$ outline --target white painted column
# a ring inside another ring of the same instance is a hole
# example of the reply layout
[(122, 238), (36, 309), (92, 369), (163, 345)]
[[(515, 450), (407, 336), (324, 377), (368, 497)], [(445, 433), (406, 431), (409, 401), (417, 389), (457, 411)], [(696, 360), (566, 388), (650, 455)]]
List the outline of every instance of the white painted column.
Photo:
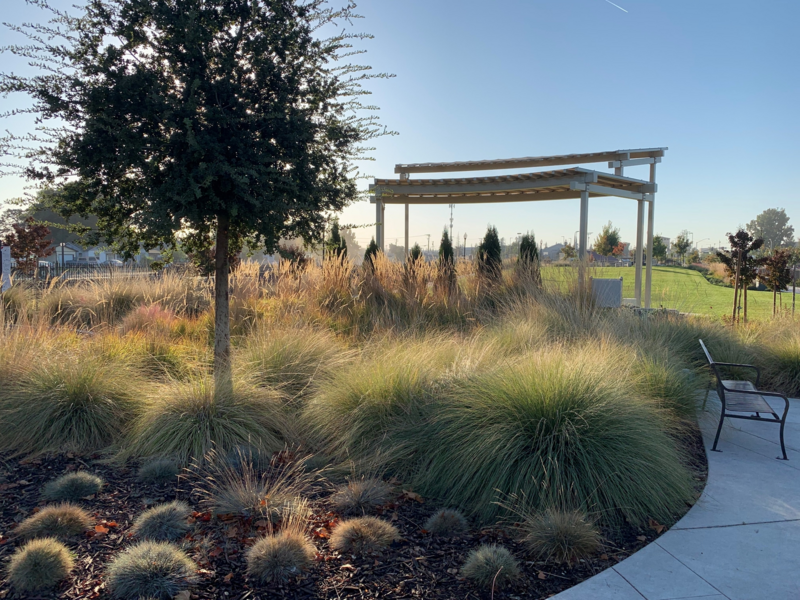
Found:
[(636, 306), (642, 307), (642, 270), (644, 231), (645, 200), (638, 200), (637, 221), (636, 244), (636, 249), (634, 258), (635, 262), (635, 300)]
[[(645, 285), (645, 308), (651, 308), (651, 295), (652, 273), (653, 251), (655, 196), (653, 192), (650, 196), (648, 211), (647, 245), (648, 249), (646, 268)], [(650, 182), (655, 184), (656, 176), (656, 164), (655, 162), (650, 165)]]
[(405, 255), (406, 257), (410, 256), (409, 237), (409, 204), (405, 204), (405, 238), (404, 236), (405, 242)]
[(383, 251), (383, 238), (382, 234), (383, 224), (383, 204), (380, 198), (376, 198), (376, 231), (375, 240), (379, 250)]
[(579, 235), (579, 243), (578, 256), (581, 261), (585, 260), (586, 256), (588, 240), (588, 215), (589, 193), (588, 191), (582, 191), (581, 193)]

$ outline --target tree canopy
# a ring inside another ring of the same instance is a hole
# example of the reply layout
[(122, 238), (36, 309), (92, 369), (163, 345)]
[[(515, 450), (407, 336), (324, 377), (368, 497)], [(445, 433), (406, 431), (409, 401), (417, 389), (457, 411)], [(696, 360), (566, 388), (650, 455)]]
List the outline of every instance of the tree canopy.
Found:
[(673, 242), (672, 245), (675, 252), (681, 259), (682, 263), (684, 257), (691, 247), (692, 243), (686, 230), (684, 230), (679, 234)]
[[(30, 45), (9, 48), (40, 71), (29, 77), (6, 73), (0, 75), (0, 93), (27, 93), (33, 105), (20, 111), (35, 115), (41, 124), (37, 135), (21, 139), (8, 135), (1, 145), (25, 166), (26, 176), (52, 186), (64, 183), (53, 205), (62, 215), (97, 215), (97, 231), (87, 232), (89, 243), (111, 241), (129, 256), (141, 247), (176, 246), (179, 240), (188, 251), (206, 251), (216, 244), (216, 267), (215, 372), (229, 373), (228, 250), (249, 247), (273, 251), (282, 238), (300, 238), (309, 243), (323, 241), (327, 212), (338, 211), (357, 197), (355, 162), (369, 150), (364, 143), (386, 132), (360, 98), (367, 93), (362, 84), (376, 76), (347, 58), (362, 51), (352, 44), (370, 36), (347, 33), (342, 28), (355, 17), (350, 4), (338, 10), (319, 0), (88, 0), (77, 18), (51, 8), (45, 0), (35, 1), (53, 15), (49, 23), (11, 28), (29, 37)], [(326, 25), (339, 32), (326, 40), (318, 35)]]
[(771, 248), (776, 248), (784, 246), (791, 246), (794, 242), (794, 230), (793, 226), (789, 225), (789, 218), (783, 208), (769, 208), (762, 212), (753, 220), (747, 224), (746, 229), (752, 236), (764, 239), (766, 245)]
[(621, 242), (619, 229), (613, 226), (610, 220), (606, 225), (604, 225), (601, 232), (596, 239), (593, 248), (596, 253), (605, 256), (612, 256)]

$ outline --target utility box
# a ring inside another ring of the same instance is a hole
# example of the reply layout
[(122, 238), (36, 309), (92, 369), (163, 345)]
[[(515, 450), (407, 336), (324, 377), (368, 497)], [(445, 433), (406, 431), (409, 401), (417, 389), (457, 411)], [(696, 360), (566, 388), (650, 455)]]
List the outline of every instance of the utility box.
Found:
[(591, 278), (591, 284), (592, 298), (597, 307), (619, 308), (622, 304), (623, 277), (609, 279), (603, 279)]

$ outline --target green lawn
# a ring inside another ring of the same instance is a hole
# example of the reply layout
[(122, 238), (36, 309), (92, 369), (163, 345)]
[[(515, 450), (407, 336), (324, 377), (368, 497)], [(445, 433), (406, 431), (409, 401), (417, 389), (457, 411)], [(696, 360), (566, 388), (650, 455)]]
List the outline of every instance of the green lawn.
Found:
[[(698, 271), (676, 267), (653, 267), (652, 307), (676, 308), (682, 311), (717, 316), (729, 315), (732, 309), (734, 289), (710, 284)], [(603, 267), (591, 269), (591, 276), (598, 278), (610, 278), (623, 277), (623, 297), (634, 298), (634, 267)], [(772, 292), (766, 291), (761, 292), (750, 290), (748, 294), (748, 317), (752, 319), (765, 319), (772, 315)], [(783, 301), (785, 309), (791, 307), (791, 294), (784, 294)]]

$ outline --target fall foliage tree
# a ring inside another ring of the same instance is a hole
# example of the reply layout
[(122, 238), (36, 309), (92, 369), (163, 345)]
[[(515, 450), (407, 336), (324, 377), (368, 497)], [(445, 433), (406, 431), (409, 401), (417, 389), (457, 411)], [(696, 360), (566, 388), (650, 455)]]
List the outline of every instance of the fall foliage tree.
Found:
[(728, 234), (730, 252), (718, 251), (717, 256), (725, 266), (729, 276), (734, 283), (734, 293), (732, 317), (733, 324), (738, 321), (739, 312), (743, 305), (744, 320), (747, 321), (747, 288), (757, 279), (757, 271), (763, 260), (756, 257), (755, 253), (763, 246), (763, 239), (755, 238), (745, 230), (740, 230), (735, 234)]
[(791, 254), (789, 250), (776, 248), (771, 254), (763, 260), (765, 275), (762, 279), (767, 288), (773, 291), (773, 317), (776, 313), (777, 309), (777, 297), (778, 293), (792, 283), (792, 277), (789, 265)]
[(614, 227), (610, 220), (602, 229), (595, 241), (593, 248), (596, 253), (605, 256), (612, 256), (615, 249), (621, 242), (619, 229)]
[(49, 239), (50, 229), (43, 225), (36, 223), (32, 217), (28, 217), (23, 223), (13, 223), (12, 231), (5, 236), (4, 243), (10, 247), (11, 257), (16, 260), (18, 269), (26, 274), (33, 275), (37, 272), (39, 259), (48, 256), (54, 252)]

